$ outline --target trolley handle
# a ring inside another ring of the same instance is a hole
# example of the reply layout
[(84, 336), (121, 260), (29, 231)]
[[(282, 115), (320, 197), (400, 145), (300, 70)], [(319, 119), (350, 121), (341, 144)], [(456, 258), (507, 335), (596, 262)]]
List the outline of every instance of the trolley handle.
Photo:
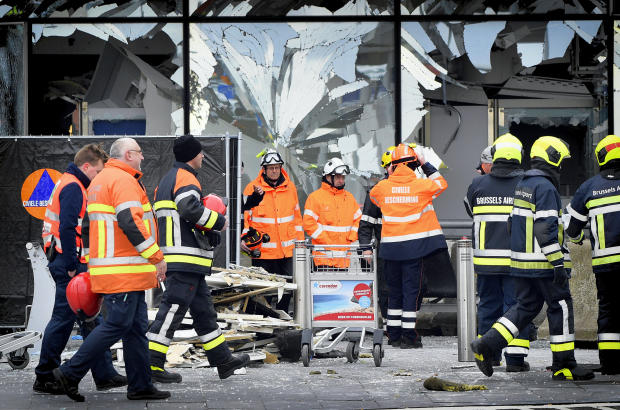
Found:
[(304, 245), (306, 248), (311, 249), (317, 248), (322, 249), (322, 248), (327, 250), (330, 248), (341, 248), (339, 249), (345, 248), (351, 250), (356, 250), (364, 248), (368, 248), (369, 246), (375, 250), (377, 246), (376, 239), (372, 237), (370, 245), (331, 245), (313, 244), (310, 239), (305, 239)]

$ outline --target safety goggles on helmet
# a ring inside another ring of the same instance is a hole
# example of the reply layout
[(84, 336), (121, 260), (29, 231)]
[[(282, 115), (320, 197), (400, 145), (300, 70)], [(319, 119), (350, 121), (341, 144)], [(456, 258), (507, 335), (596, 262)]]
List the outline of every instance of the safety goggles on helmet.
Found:
[(609, 135), (602, 140), (601, 140), (597, 146), (595, 151), (597, 159), (599, 166), (604, 165), (611, 160), (616, 159), (620, 159), (620, 150), (617, 149), (620, 148), (620, 137), (613, 135)]
[(275, 150), (271, 149), (267, 149), (261, 153), (262, 155), (260, 166), (262, 167), (265, 166), (279, 164), (281, 165), (285, 163), (279, 153)]
[(530, 157), (532, 158), (537, 157), (556, 167), (560, 165), (561, 161), (565, 158), (570, 158), (569, 145), (564, 141), (558, 138), (549, 136), (544, 136), (535, 141), (530, 152)]
[(381, 164), (382, 168), (386, 168), (391, 165), (392, 159), (392, 154), (393, 150), (397, 147), (394, 146), (390, 146), (385, 152), (382, 156), (381, 160)]
[(514, 159), (518, 160), (520, 164), (521, 163), (524, 152), (522, 144), (516, 136), (515, 138), (512, 134), (508, 133), (499, 137), (493, 144), (491, 150), (492, 161), (499, 159), (513, 160)]
[(350, 170), (349, 166), (345, 164), (340, 158), (333, 158), (326, 163), (324, 167), (323, 175), (346, 175), (350, 174)]

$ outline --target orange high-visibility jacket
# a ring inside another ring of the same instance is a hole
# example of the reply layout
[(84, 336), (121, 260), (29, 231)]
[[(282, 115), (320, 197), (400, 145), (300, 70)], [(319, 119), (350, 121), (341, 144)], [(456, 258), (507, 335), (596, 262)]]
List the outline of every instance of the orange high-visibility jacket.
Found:
[(404, 165), (399, 165), (393, 174), (378, 183), (369, 193), (371, 201), (381, 208), (382, 216), (382, 225), (380, 257), (389, 260), (408, 260), (422, 257), (438, 249), (447, 247), (444, 236), (435, 213), (432, 200), (447, 188), (447, 182), (429, 162), (421, 167), (429, 179), (418, 179), (414, 171)]
[(145, 188), (139, 181), (143, 174), (117, 159), (109, 159), (104, 168), (94, 179), (88, 189), (88, 215), (90, 222), (90, 231), (89, 236), (90, 254), (89, 267), (93, 292), (106, 294), (145, 290), (155, 287), (157, 283), (155, 263), (160, 262), (164, 257), (157, 244), (157, 228), (152, 208), (147, 197)]
[(76, 232), (76, 250), (80, 263), (87, 263), (86, 254), (81, 236), (82, 230), (82, 221), (86, 212), (86, 206), (87, 202), (86, 191), (83, 184), (76, 176), (66, 172), (61, 177), (56, 184), (47, 205), (44, 219), (42, 236), (44, 243), (44, 248), (46, 252), (49, 247), (54, 236), (55, 238), (55, 248), (59, 253), (63, 253), (60, 237), (60, 194), (67, 185), (73, 183), (77, 183), (81, 190), (83, 195), (82, 207), (79, 213), (79, 217), (77, 221)]
[[(349, 192), (343, 189), (339, 190), (323, 182), (321, 188), (309, 195), (304, 208), (303, 227), (306, 233), (312, 237), (312, 243), (319, 245), (349, 245), (358, 239), (358, 228), (362, 213), (355, 197)], [(348, 248), (326, 248), (327, 252), (313, 251), (315, 264), (340, 268), (347, 268), (350, 262)]]
[(260, 204), (244, 213), (246, 229), (243, 230), (244, 235), (250, 226), (270, 236), (270, 242), (261, 244), (261, 259), (279, 259), (293, 256), (294, 240), (305, 240), (302, 228), (302, 219), (296, 187), (292, 182), (284, 169), (282, 169), (283, 183), (274, 188), (265, 181), (261, 170), (258, 177), (246, 186), (243, 195), (248, 196), (253, 193), (254, 185), (260, 186), (264, 191), (264, 195)]

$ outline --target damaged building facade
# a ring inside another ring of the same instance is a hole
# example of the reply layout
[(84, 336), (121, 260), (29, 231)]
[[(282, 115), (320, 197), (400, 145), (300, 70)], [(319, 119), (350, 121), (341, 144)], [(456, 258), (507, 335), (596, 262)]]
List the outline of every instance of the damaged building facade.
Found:
[[(196, 135), (243, 134), (244, 186), (259, 173), (258, 152), (275, 145), (284, 158), (303, 205), (308, 194), (320, 186), (322, 166), (329, 158), (340, 157), (352, 168), (346, 184), (361, 205), (367, 188), (383, 177), (379, 158), (388, 147), (399, 142), (416, 142), (433, 149), (443, 162), (441, 171), (451, 187), (433, 203), (440, 221), (469, 221), (461, 203), (482, 150), (507, 131), (521, 139), (527, 152), (538, 136), (553, 135), (569, 141), (573, 155), (562, 170), (561, 195), (567, 203), (581, 183), (598, 172), (592, 151), (599, 141), (614, 130), (615, 98), (608, 98), (609, 83), (613, 81), (613, 96), (620, 87), (620, 1), (616, 0), (189, 0), (39, 0), (17, 1), (0, 0), (0, 136), (92, 136), (93, 141), (105, 135), (171, 136), (189, 133)], [(20, 299), (19, 310), (30, 303), (33, 284), (14, 286), (4, 280), (0, 284), (0, 320), (20, 321), (20, 315), (2, 309)], [(33, 226), (41, 222), (26, 212), (16, 193), (15, 210), (0, 218), (21, 218)], [(0, 186), (0, 196), (9, 197), (23, 182), (5, 178)], [(469, 230), (444, 229), (449, 236), (469, 235)], [(39, 168), (53, 168), (62, 173), (66, 164), (40, 164)], [(26, 243), (19, 243), (7, 252), (19, 252)], [(0, 170), (11, 171), (2, 165), (4, 152), (0, 148)], [(7, 225), (0, 219), (0, 230), (9, 235)]]

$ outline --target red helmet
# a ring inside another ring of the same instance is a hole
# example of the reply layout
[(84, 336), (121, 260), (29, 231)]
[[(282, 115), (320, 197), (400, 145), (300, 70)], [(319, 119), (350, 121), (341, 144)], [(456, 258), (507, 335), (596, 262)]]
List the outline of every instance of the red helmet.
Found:
[(93, 293), (91, 288), (90, 275), (88, 272), (82, 272), (73, 277), (67, 286), (66, 290), (66, 294), (69, 305), (71, 308), (82, 321), (91, 321), (98, 316), (103, 300), (100, 294)]
[[(203, 206), (207, 208), (220, 214), (225, 215), (228, 203), (227, 198), (222, 198), (214, 194), (210, 194), (203, 198), (202, 197), (202, 202)], [(196, 228), (203, 231), (211, 231), (212, 229), (207, 228), (203, 226), (196, 224)]]

